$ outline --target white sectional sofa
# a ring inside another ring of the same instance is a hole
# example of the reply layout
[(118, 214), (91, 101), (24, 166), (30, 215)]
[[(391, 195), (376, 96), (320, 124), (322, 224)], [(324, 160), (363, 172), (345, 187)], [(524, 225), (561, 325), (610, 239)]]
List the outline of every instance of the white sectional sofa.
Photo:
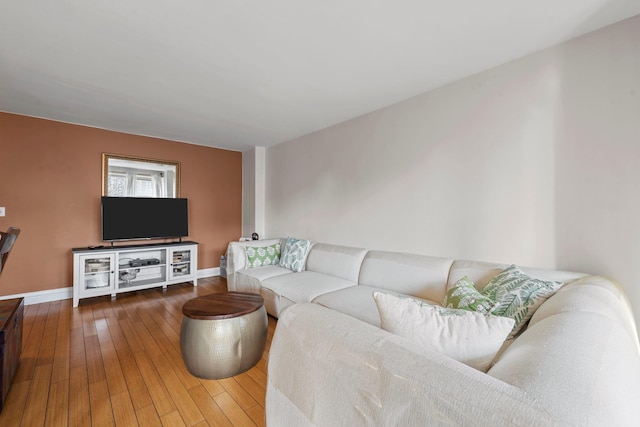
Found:
[(373, 295), (376, 291), (410, 296), (441, 304), (448, 287), (467, 275), (480, 290), (507, 265), (370, 250), (317, 243), (310, 248), (305, 271), (296, 273), (278, 266), (246, 267), (245, 247), (281, 244), (283, 239), (230, 243), (228, 250), (227, 277), (229, 290), (259, 293), (264, 297), (267, 312), (279, 318), (269, 355), (266, 412), (268, 426), (353, 426), (446, 425), (529, 426), (560, 425), (591, 426), (638, 425), (640, 418), (640, 347), (632, 311), (623, 290), (614, 282), (603, 277), (543, 269), (521, 268), (527, 274), (538, 279), (565, 282), (559, 291), (540, 306), (531, 319), (525, 331), (507, 341), (485, 373), (380, 328), (380, 317)]

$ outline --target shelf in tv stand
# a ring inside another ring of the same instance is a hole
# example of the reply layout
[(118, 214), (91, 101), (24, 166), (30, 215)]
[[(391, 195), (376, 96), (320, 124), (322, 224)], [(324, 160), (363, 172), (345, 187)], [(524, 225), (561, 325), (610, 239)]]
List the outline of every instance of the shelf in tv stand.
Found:
[(77, 307), (80, 299), (98, 296), (110, 295), (114, 299), (118, 293), (128, 292), (162, 286), (165, 290), (168, 285), (187, 282), (191, 282), (197, 287), (197, 265), (198, 243), (191, 241), (178, 242), (122, 245), (118, 246), (91, 247), (77, 248), (72, 249), (74, 262), (73, 305)]
[(119, 267), (119, 271), (130, 270), (134, 270), (139, 269), (137, 270), (142, 270), (161, 267), (166, 267), (166, 263), (160, 263), (162, 264), (144, 265), (139, 266), (121, 265)]

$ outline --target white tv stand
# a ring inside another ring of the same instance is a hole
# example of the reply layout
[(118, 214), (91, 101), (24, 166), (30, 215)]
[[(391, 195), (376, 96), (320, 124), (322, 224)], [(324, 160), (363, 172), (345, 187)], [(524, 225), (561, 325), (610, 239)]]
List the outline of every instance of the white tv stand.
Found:
[(107, 295), (115, 298), (118, 293), (126, 292), (162, 286), (164, 290), (168, 285), (193, 281), (193, 286), (197, 286), (197, 263), (198, 243), (190, 241), (183, 242), (139, 245), (90, 247), (73, 249), (74, 268), (73, 279), (73, 306), (77, 307), (80, 299), (84, 298)]

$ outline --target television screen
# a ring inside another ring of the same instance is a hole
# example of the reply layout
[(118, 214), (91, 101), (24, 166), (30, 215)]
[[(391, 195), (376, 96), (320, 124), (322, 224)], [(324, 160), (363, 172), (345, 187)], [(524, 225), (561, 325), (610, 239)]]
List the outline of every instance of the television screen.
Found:
[(102, 241), (108, 241), (183, 237), (188, 235), (188, 221), (187, 198), (148, 198), (126, 197), (102, 197)]

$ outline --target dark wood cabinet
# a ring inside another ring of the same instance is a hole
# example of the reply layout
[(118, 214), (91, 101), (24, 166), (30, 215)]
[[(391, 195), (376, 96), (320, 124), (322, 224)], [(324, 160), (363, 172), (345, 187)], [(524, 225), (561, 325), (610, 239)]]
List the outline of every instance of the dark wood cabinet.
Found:
[(22, 349), (22, 337), (24, 306), (24, 298), (19, 298), (0, 301), (0, 402), (0, 412), (4, 406), (5, 401), (15, 373), (17, 369)]

